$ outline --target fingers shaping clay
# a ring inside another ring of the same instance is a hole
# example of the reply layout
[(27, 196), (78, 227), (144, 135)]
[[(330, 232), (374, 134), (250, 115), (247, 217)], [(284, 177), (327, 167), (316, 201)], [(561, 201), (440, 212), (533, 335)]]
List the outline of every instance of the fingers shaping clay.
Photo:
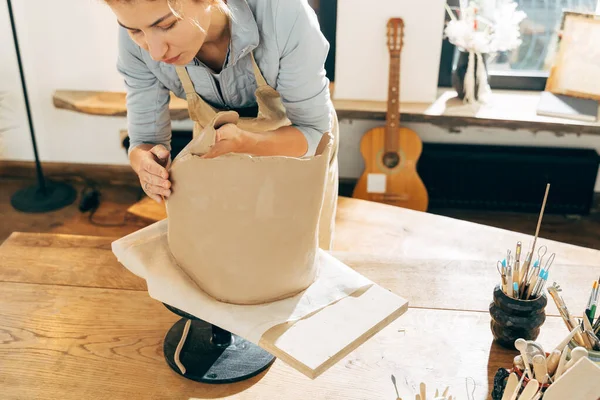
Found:
[(280, 156), (256, 157), (243, 154), (228, 154), (215, 158), (204, 159), (200, 157), (214, 142), (216, 129), (226, 123), (238, 123), (238, 114), (234, 112), (221, 112), (182, 150), (172, 163), (170, 174), (173, 192), (166, 202), (168, 221), (168, 245), (180, 268), (205, 292), (219, 301), (236, 304), (261, 304), (289, 297), (301, 292), (313, 283), (318, 273), (319, 221), (323, 205), (333, 138), (331, 134), (324, 134), (314, 157), (298, 158)]

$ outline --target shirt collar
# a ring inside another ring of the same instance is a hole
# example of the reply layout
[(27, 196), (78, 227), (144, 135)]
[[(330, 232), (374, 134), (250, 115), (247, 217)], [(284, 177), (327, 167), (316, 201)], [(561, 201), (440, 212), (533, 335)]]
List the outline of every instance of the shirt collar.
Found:
[(246, 0), (226, 0), (231, 13), (231, 19), (230, 24), (231, 34), (230, 47), (231, 45), (230, 63), (235, 64), (240, 59), (256, 48), (259, 43), (259, 33), (257, 24), (253, 14)]

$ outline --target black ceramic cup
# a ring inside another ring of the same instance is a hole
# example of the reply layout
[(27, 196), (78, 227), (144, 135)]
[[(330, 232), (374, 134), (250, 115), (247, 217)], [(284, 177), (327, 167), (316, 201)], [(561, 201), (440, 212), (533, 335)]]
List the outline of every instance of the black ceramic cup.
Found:
[(494, 290), (493, 295), (493, 302), (490, 303), (489, 310), (491, 317), (491, 328), (495, 341), (501, 346), (509, 349), (516, 350), (514, 346), (515, 341), (520, 338), (527, 340), (536, 340), (539, 334), (540, 328), (546, 319), (545, 310), (547, 303), (547, 298), (544, 292), (538, 299), (528, 300), (522, 300), (509, 297), (501, 290), (501, 286), (497, 285)]

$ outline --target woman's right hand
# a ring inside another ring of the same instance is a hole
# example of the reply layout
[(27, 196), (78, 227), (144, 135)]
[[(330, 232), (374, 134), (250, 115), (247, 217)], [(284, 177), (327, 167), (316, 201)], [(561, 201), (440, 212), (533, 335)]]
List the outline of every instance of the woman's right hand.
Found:
[(139, 177), (141, 186), (146, 194), (155, 201), (161, 203), (161, 196), (168, 197), (171, 193), (171, 183), (169, 180), (169, 175), (167, 170), (170, 164), (170, 153), (163, 145), (141, 144), (132, 149), (129, 156), (130, 163), (133, 169)]

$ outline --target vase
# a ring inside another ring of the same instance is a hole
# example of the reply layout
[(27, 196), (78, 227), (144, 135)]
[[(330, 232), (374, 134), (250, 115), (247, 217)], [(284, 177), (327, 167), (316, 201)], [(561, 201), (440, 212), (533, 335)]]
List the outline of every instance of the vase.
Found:
[[(464, 99), (465, 94), (464, 85), (465, 78), (468, 67), (469, 57), (469, 52), (461, 51), (459, 49), (459, 54), (457, 62), (452, 74), (452, 85), (460, 99)], [(487, 62), (489, 55), (487, 54), (482, 54), (483, 64), (482, 67), (478, 61), (478, 57), (474, 53), (474, 84), (475, 82), (474, 96), (475, 100), (478, 100), (478, 92), (479, 86), (476, 77), (478, 68), (484, 68), (484, 72), (487, 77)]]

